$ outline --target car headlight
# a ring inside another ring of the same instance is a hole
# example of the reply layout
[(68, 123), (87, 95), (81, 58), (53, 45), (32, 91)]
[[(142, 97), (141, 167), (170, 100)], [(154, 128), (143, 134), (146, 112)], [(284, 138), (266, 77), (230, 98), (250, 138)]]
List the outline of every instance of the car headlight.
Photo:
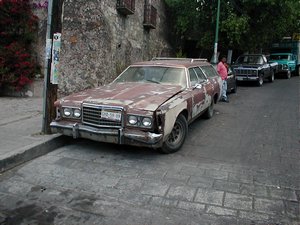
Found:
[(147, 127), (151, 127), (152, 123), (152, 122), (151, 118), (145, 117), (144, 119), (143, 117), (142, 124), (143, 126)]
[(131, 125), (136, 125), (138, 121), (137, 116), (131, 115), (128, 117), (128, 123)]
[(283, 66), (283, 69), (287, 69), (288, 67), (288, 65), (286, 64), (281, 65)]
[(73, 117), (79, 118), (81, 115), (81, 110), (79, 109), (74, 109), (73, 115), (75, 116)]
[(71, 116), (72, 112), (72, 109), (70, 108), (64, 108), (63, 111), (64, 116), (68, 117)]

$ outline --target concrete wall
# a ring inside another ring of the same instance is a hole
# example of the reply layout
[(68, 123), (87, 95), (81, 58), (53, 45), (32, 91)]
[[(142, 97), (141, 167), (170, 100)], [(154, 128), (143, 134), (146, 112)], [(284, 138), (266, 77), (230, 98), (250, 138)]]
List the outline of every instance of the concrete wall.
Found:
[(60, 68), (59, 91), (62, 95), (111, 82), (117, 75), (121, 71), (131, 63), (138, 61), (147, 60), (157, 56), (169, 56), (171, 49), (167, 40), (167, 35), (168, 29), (165, 16), (165, 6), (163, 0), (152, 0), (152, 4), (157, 8), (157, 24), (156, 29), (145, 30), (143, 26), (144, 14), (144, 0), (135, 0), (135, 13), (126, 17), (119, 14), (116, 9), (116, 4), (117, 0), (65, 0), (63, 8), (62, 39), (62, 46), (60, 58)]

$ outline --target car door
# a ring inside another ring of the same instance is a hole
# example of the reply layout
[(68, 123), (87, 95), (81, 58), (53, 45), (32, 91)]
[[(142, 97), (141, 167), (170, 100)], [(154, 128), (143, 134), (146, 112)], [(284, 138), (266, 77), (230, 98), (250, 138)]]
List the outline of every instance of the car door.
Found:
[(260, 56), (259, 58), (263, 57), (262, 58), (262, 62), (261, 60), (262, 64), (262, 65), (264, 72), (264, 77), (268, 77), (271, 76), (272, 72), (271, 74), (271, 67), (265, 56)]
[(295, 71), (296, 69), (296, 59), (295, 55), (291, 55), (289, 56), (291, 60), (290, 62), (291, 66), (290, 64), (291, 70), (291, 71)]
[(204, 103), (205, 105), (205, 94), (204, 90), (203, 85), (200, 80), (196, 72), (195, 68), (199, 68), (198, 67), (188, 68), (190, 84), (192, 100), (192, 118), (193, 118), (200, 114), (205, 108)]

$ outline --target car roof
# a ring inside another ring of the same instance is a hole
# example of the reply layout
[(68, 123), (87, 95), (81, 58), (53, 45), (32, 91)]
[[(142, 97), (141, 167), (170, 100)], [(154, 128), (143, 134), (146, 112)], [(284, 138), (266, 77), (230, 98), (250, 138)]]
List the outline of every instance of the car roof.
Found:
[(263, 56), (265, 54), (243, 54), (240, 56)]
[(188, 68), (193, 66), (197, 66), (210, 65), (209, 61), (208, 63), (207, 60), (208, 59), (192, 58), (154, 58), (150, 61), (146, 61), (133, 63), (131, 66), (159, 66), (178, 67), (183, 67)]
[(270, 55), (292, 55), (292, 53), (273, 53)]

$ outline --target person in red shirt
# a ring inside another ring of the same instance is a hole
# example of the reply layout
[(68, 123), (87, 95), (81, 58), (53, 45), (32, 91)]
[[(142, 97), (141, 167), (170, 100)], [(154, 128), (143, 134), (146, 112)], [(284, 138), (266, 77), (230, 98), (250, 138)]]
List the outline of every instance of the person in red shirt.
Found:
[(227, 60), (225, 56), (223, 56), (217, 66), (217, 71), (219, 74), (221, 78), (223, 83), (222, 84), (222, 96), (221, 101), (225, 102), (229, 102), (228, 98), (226, 92), (227, 94), (227, 83), (228, 69), (228, 65), (226, 64), (226, 60)]

